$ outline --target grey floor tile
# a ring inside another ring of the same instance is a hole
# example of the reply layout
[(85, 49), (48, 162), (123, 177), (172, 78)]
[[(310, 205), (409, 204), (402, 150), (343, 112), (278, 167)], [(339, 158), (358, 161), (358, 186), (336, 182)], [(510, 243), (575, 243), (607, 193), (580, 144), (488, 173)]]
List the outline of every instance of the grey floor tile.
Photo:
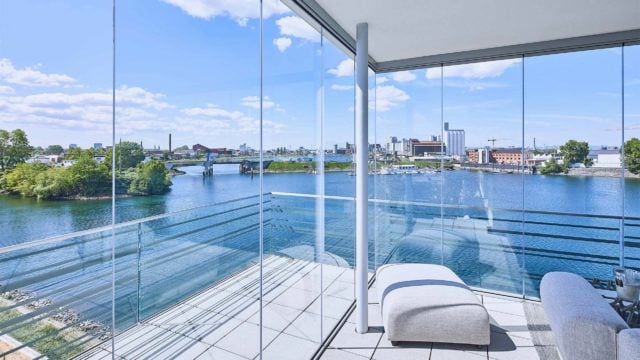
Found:
[(306, 309), (319, 295), (319, 292), (318, 294), (295, 288), (289, 288), (271, 302), (281, 305), (286, 306), (297, 309), (302, 310)]
[(426, 348), (395, 348), (391, 349), (387, 348), (382, 348), (378, 347), (374, 353), (372, 359), (379, 360), (429, 360), (430, 355), (431, 351), (430, 347)]
[(370, 357), (356, 354), (351, 352), (346, 351), (337, 349), (326, 349), (321, 358), (323, 360), (361, 360), (370, 359)]
[(537, 352), (532, 342), (528, 339), (524, 339), (518, 340), (513, 336), (498, 332), (492, 333), (491, 343), (488, 349), (489, 359), (511, 360), (509, 359), (535, 360), (539, 359)]
[(231, 332), (242, 323), (241, 321), (233, 318), (225, 318), (218, 321), (204, 324), (183, 324), (168, 326), (162, 326), (162, 328), (172, 333), (176, 333), (194, 340), (200, 341), (208, 345), (213, 345), (220, 339), (230, 332)]
[(339, 320), (327, 317), (322, 317), (317, 314), (306, 312), (304, 312), (284, 330), (284, 333), (318, 343), (322, 341), (320, 334), (322, 328), (323, 338), (326, 338), (337, 324)]
[(281, 334), (267, 346), (263, 353), (263, 360), (289, 360), (310, 359), (319, 347), (320, 343), (305, 340), (300, 338), (285, 334)]
[(472, 360), (487, 359), (487, 346), (478, 347), (473, 345), (449, 344), (440, 344), (434, 343), (431, 352), (430, 360)]
[(332, 348), (339, 349), (357, 354), (363, 356), (371, 357), (383, 333), (376, 333), (372, 332), (364, 334), (357, 334), (354, 326), (350, 324), (346, 324), (336, 336), (331, 343), (329, 347)]
[(201, 354), (195, 359), (200, 360), (246, 360), (246, 358), (223, 349), (213, 346), (208, 348)]
[[(266, 327), (276, 331), (281, 332), (293, 322), (303, 311), (295, 308), (288, 307), (274, 303), (270, 303), (265, 305), (262, 312), (263, 322), (262, 324)], [(256, 312), (248, 321), (259, 326), (260, 322), (260, 312)]]
[[(260, 346), (259, 347), (260, 328), (259, 326), (248, 322), (244, 322), (217, 342), (215, 344), (216, 347), (220, 348), (247, 358), (253, 358), (259, 354)], [(267, 328), (262, 328), (263, 342), (263, 346), (265, 346), (271, 342), (279, 333)]]
[(341, 319), (345, 313), (349, 308), (353, 302), (353, 301), (335, 297), (327, 295), (323, 295), (321, 300), (319, 296), (311, 305), (307, 310), (312, 313), (319, 314), (330, 317), (336, 319)]
[(194, 339), (162, 329), (150, 326), (143, 331), (139, 331), (125, 340), (116, 342), (116, 354), (127, 359), (157, 359), (194, 358), (207, 349), (208, 346)]
[(347, 283), (340, 281), (335, 281), (325, 287), (324, 294), (335, 297), (342, 298), (348, 300), (354, 300), (354, 285), (351, 283)]

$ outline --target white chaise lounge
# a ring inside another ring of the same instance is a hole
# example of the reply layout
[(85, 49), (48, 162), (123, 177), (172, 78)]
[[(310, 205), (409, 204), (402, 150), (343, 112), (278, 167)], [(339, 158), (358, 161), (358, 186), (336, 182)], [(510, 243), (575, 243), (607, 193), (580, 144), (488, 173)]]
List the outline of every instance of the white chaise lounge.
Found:
[(385, 333), (394, 346), (401, 342), (431, 342), (488, 345), (490, 341), (490, 316), (479, 299), (461, 279), (452, 271), (445, 266), (426, 264), (389, 264), (379, 268), (376, 275), (376, 285), (380, 302)]

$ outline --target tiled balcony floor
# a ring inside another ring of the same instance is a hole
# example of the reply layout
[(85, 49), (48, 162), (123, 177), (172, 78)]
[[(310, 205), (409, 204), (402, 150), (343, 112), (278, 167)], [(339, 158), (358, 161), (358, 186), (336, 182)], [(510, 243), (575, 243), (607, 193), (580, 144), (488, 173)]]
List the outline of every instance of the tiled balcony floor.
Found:
[[(169, 309), (118, 335), (116, 342), (116, 359), (259, 359), (259, 267), (254, 265), (201, 293)], [(325, 338), (338, 323), (353, 302), (353, 270), (327, 265), (322, 265), (322, 277), (319, 264), (277, 256), (271, 256), (266, 259), (264, 268), (263, 359), (310, 359), (321, 345), (321, 330)], [(492, 319), (491, 345), (482, 347), (444, 344), (404, 344), (398, 347), (392, 347), (383, 332), (375, 285), (369, 291), (370, 333), (363, 335), (355, 334), (354, 313), (349, 317), (322, 355), (322, 359), (356, 360), (371, 359), (431, 359), (531, 359), (560, 360), (540, 303), (478, 292)], [(82, 359), (111, 359), (111, 342), (106, 342), (102, 346), (82, 355)], [(320, 298), (320, 277), (326, 294)]]
[(489, 359), (502, 359), (525, 360), (533, 359), (560, 360), (545, 316), (540, 304), (532, 301), (524, 301), (514, 298), (476, 292), (487, 309), (492, 319), (491, 336), (491, 345), (482, 347), (450, 344), (420, 343), (403, 344), (393, 347), (383, 332), (379, 306), (374, 285), (369, 291), (369, 333), (362, 335), (355, 333), (355, 314), (351, 314), (339, 332), (326, 349), (321, 358), (328, 360), (355, 360), (372, 359), (381, 360), (386, 359), (409, 360), (418, 359), (422, 360)]
[[(259, 286), (259, 265), (254, 265), (218, 284), (214, 287), (179, 304), (116, 336), (116, 359), (253, 359), (259, 356), (260, 317)], [(264, 350), (263, 359), (309, 359), (321, 344), (321, 327), (325, 337), (336, 325), (353, 301), (353, 270), (329, 265), (322, 265), (322, 272), (319, 264), (270, 255), (264, 262), (263, 343)], [(111, 341), (81, 357), (88, 359), (111, 359)], [(320, 297), (320, 281), (322, 277), (326, 295)]]

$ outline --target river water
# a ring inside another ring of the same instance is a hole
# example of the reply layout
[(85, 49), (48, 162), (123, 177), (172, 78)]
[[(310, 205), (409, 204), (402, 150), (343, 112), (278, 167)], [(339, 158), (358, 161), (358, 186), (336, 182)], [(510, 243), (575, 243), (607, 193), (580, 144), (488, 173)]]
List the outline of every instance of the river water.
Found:
[[(370, 196), (379, 199), (422, 202), (437, 204), (464, 205), (518, 210), (523, 208), (533, 210), (604, 215), (623, 215), (622, 203), (623, 183), (619, 178), (551, 176), (489, 173), (463, 170), (455, 170), (427, 175), (402, 175), (370, 176)], [(111, 200), (56, 201), (40, 201), (18, 197), (0, 196), (0, 203), (0, 247), (111, 224)], [(116, 200), (116, 217), (118, 222), (122, 222), (196, 207), (256, 194), (259, 192), (259, 176), (239, 175), (237, 165), (215, 165), (215, 176), (203, 178), (201, 174), (202, 168), (197, 166), (182, 168), (187, 174), (174, 177), (172, 189), (168, 194), (155, 196), (122, 198)], [(318, 175), (303, 173), (264, 174), (264, 192), (281, 192), (315, 194), (318, 190)], [(355, 177), (343, 172), (328, 172), (325, 176), (325, 191), (327, 195), (342, 196), (355, 196)], [(626, 196), (624, 216), (640, 216), (640, 180), (626, 179), (624, 185)]]

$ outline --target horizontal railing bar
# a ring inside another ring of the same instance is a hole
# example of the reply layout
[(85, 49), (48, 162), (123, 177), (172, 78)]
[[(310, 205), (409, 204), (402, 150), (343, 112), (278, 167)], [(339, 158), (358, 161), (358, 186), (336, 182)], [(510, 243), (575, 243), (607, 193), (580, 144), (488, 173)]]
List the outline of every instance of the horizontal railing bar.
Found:
[[(533, 214), (554, 215), (561, 215), (577, 217), (588, 217), (592, 218), (615, 219), (621, 220), (623, 216), (614, 215), (592, 214), (568, 212), (559, 212), (538, 210), (520, 209), (514, 209), (494, 207), (487, 207), (467, 205), (444, 204), (423, 202), (377, 199), (367, 199), (371, 203), (393, 204), (412, 205), (428, 207), (442, 207), (446, 208), (467, 209), (483, 210), (502, 211)], [(310, 198), (320, 198), (320, 195), (313, 194), (306, 194), (279, 192), (272, 192), (271, 194), (275, 196), (305, 197)], [(356, 199), (352, 197), (332, 196), (326, 196), (325, 194), (324, 199), (351, 200)], [(640, 221), (640, 217), (636, 217), (624, 216), (625, 220), (636, 220)]]
[(259, 195), (253, 195), (249, 196), (202, 206), (181, 210), (174, 212), (161, 214), (121, 223), (90, 229), (80, 231), (72, 233), (51, 237), (39, 240), (30, 241), (18, 244), (10, 245), (0, 248), (0, 254), (23, 249), (62, 241), (76, 237), (94, 234), (103, 231), (110, 231), (113, 229), (117, 229), (150, 221), (162, 219), (180, 214), (191, 212), (198, 210), (245, 200), (259, 197)]

